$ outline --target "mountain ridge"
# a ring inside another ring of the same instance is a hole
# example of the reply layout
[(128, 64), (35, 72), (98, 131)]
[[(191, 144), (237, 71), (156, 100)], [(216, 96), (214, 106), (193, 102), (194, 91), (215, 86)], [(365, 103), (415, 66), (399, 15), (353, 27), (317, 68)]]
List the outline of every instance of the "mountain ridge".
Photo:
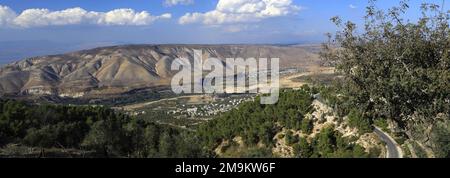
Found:
[(101, 47), (62, 54), (28, 58), (5, 65), (0, 68), (0, 95), (26, 96), (35, 95), (56, 95), (64, 97), (81, 97), (91, 94), (116, 94), (135, 89), (158, 86), (167, 86), (175, 72), (170, 70), (171, 62), (177, 58), (192, 58), (193, 50), (203, 50), (203, 57), (215, 57), (221, 59), (237, 57), (247, 58), (252, 57), (258, 58), (262, 57), (267, 58), (275, 57), (280, 58), (280, 67), (284, 68), (317, 65), (318, 61), (318, 55), (308, 47), (300, 46), (256, 45), (233, 44), (221, 45), (175, 44), (156, 45), (152, 44), (134, 44), (125, 45)]

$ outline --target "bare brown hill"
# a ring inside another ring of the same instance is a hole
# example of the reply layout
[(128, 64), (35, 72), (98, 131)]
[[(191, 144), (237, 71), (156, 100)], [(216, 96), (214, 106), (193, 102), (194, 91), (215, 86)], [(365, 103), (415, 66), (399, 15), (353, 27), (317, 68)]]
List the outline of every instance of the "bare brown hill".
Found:
[(258, 45), (126, 45), (120, 46), (104, 47), (58, 55), (47, 56), (30, 58), (3, 66), (0, 70), (0, 95), (18, 95), (22, 96), (35, 95), (55, 95), (65, 97), (80, 97), (92, 94), (117, 94), (135, 89), (167, 85), (175, 71), (170, 70), (171, 61), (181, 57), (192, 58), (193, 50), (202, 50), (204, 56), (222, 59), (233, 57), (253, 58), (269, 58), (273, 57), (280, 58), (281, 68), (296, 67), (304, 67), (318, 64), (318, 54), (309, 46), (280, 46)]

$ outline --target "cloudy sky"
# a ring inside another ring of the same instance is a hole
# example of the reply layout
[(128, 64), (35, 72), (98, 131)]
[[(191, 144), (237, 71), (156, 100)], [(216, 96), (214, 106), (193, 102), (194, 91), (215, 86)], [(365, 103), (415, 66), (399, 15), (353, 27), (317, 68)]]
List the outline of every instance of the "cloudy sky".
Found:
[[(0, 0), (0, 42), (37, 40), (35, 41), (68, 42), (99, 43), (111, 42), (124, 43), (256, 43), (312, 43), (321, 42), (324, 38), (324, 33), (335, 31), (335, 27), (329, 22), (330, 17), (337, 15), (356, 22), (361, 22), (367, 1), (363, 0), (126, 0)], [(422, 1), (412, 1), (411, 18), (417, 18), (419, 5)], [(385, 8), (395, 5), (397, 1), (387, 0), (380, 0), (379, 4), (380, 8)], [(441, 0), (431, 0), (427, 2), (437, 2), (441, 4)]]
[[(28, 57), (55, 54), (101, 46), (106, 46), (122, 44), (226, 44), (279, 44), (320, 43), (325, 40), (325, 33), (337, 31), (335, 26), (330, 22), (330, 18), (337, 15), (361, 25), (368, 0), (0, 0), (0, 65)], [(421, 2), (432, 2), (441, 4), (443, 0), (411, 0), (411, 9), (408, 13), (408, 18), (417, 19)], [(388, 0), (378, 0), (378, 7), (384, 9), (397, 5), (398, 1)], [(450, 1), (444, 8), (449, 9)]]

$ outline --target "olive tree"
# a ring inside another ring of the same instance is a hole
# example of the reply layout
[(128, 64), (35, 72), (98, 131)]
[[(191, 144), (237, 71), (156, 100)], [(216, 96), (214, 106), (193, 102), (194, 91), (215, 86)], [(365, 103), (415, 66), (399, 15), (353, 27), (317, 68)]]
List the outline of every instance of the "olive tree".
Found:
[(400, 129), (407, 131), (408, 135), (413, 136), (415, 126), (426, 126), (423, 131), (429, 132), (437, 122), (447, 122), (450, 118), (450, 38), (449, 17), (450, 11), (446, 10), (443, 5), (425, 4), (421, 6), (421, 17), (417, 19), (409, 19), (405, 17), (409, 8), (408, 1), (401, 1), (399, 6), (386, 10), (376, 8), (376, 1), (371, 0), (366, 10), (365, 22), (362, 28), (358, 28), (356, 24), (351, 22), (345, 22), (338, 17), (331, 18), (340, 30), (334, 35), (329, 34), (329, 42), (323, 45), (325, 50), (320, 56), (336, 67), (336, 71), (344, 76), (342, 92), (348, 99), (352, 106), (360, 110), (364, 116), (371, 119), (380, 118), (394, 121)]

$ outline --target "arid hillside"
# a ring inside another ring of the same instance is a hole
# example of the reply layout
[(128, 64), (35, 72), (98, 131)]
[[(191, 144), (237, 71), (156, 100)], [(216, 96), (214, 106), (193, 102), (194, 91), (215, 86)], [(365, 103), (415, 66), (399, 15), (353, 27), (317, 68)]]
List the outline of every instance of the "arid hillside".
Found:
[(256, 45), (126, 45), (122, 46), (104, 47), (58, 55), (29, 58), (4, 66), (0, 70), (0, 95), (53, 95), (76, 98), (92, 94), (118, 94), (136, 89), (167, 85), (176, 71), (171, 71), (170, 67), (173, 60), (182, 57), (192, 59), (193, 50), (203, 50), (203, 57), (215, 57), (221, 59), (237, 57), (247, 58), (251, 57), (258, 58), (280, 58), (280, 68), (294, 68), (314, 66), (319, 64), (317, 52), (310, 46), (278, 46)]

